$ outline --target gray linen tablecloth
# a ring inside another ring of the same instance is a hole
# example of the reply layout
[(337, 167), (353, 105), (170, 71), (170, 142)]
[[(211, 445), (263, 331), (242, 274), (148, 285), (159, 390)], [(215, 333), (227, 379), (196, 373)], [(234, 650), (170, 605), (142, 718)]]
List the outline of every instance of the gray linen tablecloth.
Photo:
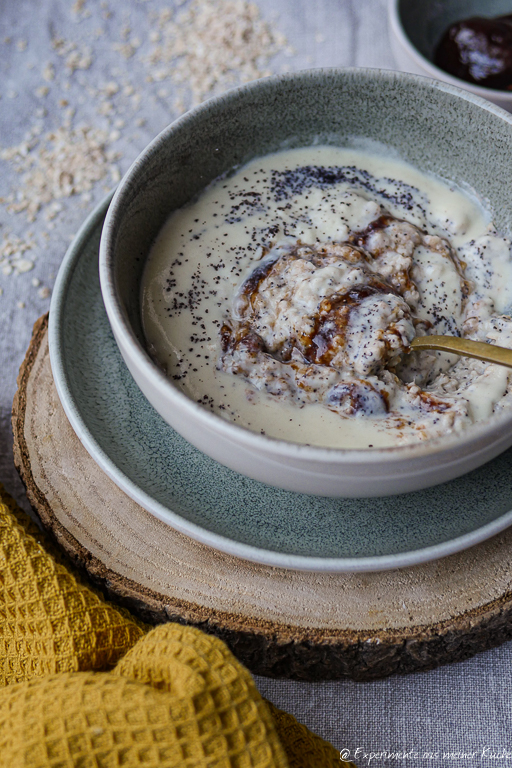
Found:
[[(17, 149), (3, 153), (0, 168), (0, 248), (1, 373), (0, 378), (0, 480), (27, 510), (24, 492), (13, 465), (10, 413), (18, 369), (28, 345), (34, 320), (49, 308), (49, 295), (65, 249), (84, 218), (151, 139), (184, 108), (175, 102), (175, 83), (168, 77), (170, 69), (156, 35), (168, 21), (160, 12), (174, 5), (163, 1), (78, 0), (73, 5), (65, 0), (5, 0), (0, 5), (0, 147)], [(343, 750), (360, 766), (436, 766), (453, 763), (488, 766), (512, 763), (511, 703), (512, 646), (508, 644), (473, 659), (425, 673), (362, 684), (346, 681), (309, 684), (283, 680), (256, 679), (262, 694)], [(294, 50), (279, 54), (269, 63), (272, 71), (318, 66), (362, 66), (394, 68), (394, 61), (388, 43), (386, 0), (257, 0), (263, 18), (287, 38)], [(45, 179), (27, 164), (35, 141), (52, 149), (47, 133), (73, 131), (83, 124), (89, 129), (81, 138), (89, 148), (106, 143), (95, 161), (99, 177), (78, 179), (78, 194), (69, 196), (65, 178), (52, 179), (47, 163)], [(56, 187), (64, 191), (56, 207), (51, 201)], [(39, 211), (34, 210), (36, 200), (49, 196)], [(10, 214), (9, 208), (28, 208)], [(371, 753), (391, 753), (374, 758)], [(118, 153), (116, 160), (106, 152)]]

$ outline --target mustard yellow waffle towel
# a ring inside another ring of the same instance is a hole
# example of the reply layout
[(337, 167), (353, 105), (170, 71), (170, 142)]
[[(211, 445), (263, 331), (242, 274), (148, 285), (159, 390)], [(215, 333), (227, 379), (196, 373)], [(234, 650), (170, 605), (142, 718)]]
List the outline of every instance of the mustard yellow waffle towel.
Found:
[(100, 594), (73, 574), (51, 542), (0, 487), (0, 711), (0, 767), (13, 768), (321, 768), (354, 766), (341, 760), (337, 751), (287, 714), (262, 699), (249, 672), (235, 658), (223, 642), (190, 627), (167, 623), (151, 630), (124, 611), (107, 603)]

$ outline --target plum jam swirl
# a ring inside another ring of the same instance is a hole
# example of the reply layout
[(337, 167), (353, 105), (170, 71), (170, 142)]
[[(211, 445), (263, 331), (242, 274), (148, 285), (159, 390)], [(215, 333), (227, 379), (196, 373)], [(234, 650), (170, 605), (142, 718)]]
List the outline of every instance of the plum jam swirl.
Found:
[[(461, 302), (469, 291), (462, 265), (446, 240), (426, 234), (414, 225), (384, 213), (361, 232), (352, 232), (347, 241), (276, 246), (268, 251), (242, 283), (220, 331), (221, 347), (218, 369), (243, 378), (257, 388), (275, 396), (302, 404), (317, 402), (346, 416), (387, 414), (393, 389), (398, 385), (408, 389), (397, 376), (402, 357), (410, 351), (410, 343), (416, 334), (427, 332), (434, 324), (422, 307), (422, 300), (413, 276), (413, 256), (416, 249), (441, 253), (451, 264), (459, 279)], [(419, 396), (414, 393), (420, 409), (446, 411), (451, 405), (447, 400)]]

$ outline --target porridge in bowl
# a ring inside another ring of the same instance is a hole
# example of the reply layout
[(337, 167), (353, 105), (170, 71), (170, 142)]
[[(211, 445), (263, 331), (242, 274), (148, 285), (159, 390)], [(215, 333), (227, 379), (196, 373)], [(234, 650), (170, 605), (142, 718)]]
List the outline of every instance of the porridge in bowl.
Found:
[(506, 313), (512, 301), (512, 267), (509, 241), (497, 233), (483, 207), (467, 192), (396, 160), (360, 150), (315, 146), (284, 151), (255, 160), (211, 184), (196, 200), (172, 214), (155, 241), (144, 274), (142, 292), (143, 327), (151, 355), (188, 396), (224, 418), (259, 433), (297, 443), (338, 448), (377, 447), (412, 443), (464, 429), (512, 403), (509, 369), (435, 352), (411, 352), (410, 344), (415, 335), (450, 334), (512, 347), (512, 321)]

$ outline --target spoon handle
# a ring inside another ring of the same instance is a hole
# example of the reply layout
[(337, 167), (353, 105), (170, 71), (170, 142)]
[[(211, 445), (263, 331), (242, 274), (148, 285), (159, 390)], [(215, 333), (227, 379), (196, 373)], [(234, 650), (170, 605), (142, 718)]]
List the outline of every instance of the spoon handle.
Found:
[(444, 336), (429, 335), (425, 336), (417, 337), (411, 342), (412, 349), (416, 351), (433, 349), (456, 354), (506, 366), (512, 368), (512, 350), (484, 342), (479, 342), (458, 337)]

